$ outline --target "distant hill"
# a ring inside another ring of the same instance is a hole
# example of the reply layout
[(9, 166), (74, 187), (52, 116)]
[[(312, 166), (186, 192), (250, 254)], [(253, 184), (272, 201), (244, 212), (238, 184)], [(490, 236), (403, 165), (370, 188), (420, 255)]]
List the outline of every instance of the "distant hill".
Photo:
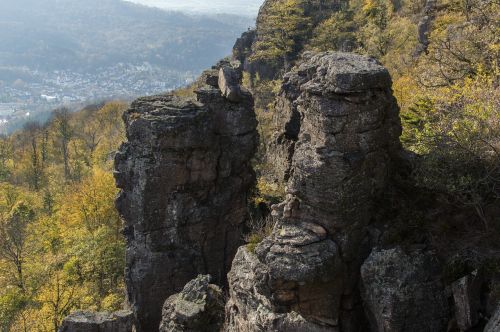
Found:
[(236, 36), (252, 24), (249, 18), (225, 15), (213, 16), (191, 16), (175, 12), (169, 12), (117, 0), (1, 0), (0, 5), (0, 66), (27, 66), (34, 69), (47, 70), (65, 69), (87, 72), (103, 66), (109, 66), (120, 62), (127, 63), (140, 63), (145, 62), (181, 71), (198, 71), (204, 69), (229, 52)]
[(244, 16), (255, 17), (264, 0), (209, 0), (211, 1), (203, 0), (168, 0), (126, 0), (131, 2), (172, 10), (176, 10), (193, 13), (212, 13), (210, 14), (219, 13), (229, 13)]

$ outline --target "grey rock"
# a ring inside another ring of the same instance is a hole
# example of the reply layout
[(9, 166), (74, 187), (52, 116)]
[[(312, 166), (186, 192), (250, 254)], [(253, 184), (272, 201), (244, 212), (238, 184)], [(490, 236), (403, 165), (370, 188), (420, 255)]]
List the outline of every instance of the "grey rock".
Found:
[(257, 145), (258, 137), (252, 96), (245, 93), (239, 103), (230, 102), (215, 88), (207, 85), (198, 91), (197, 101), (184, 100), (171, 95), (163, 95), (141, 98), (134, 102), (124, 116), (128, 142), (124, 143), (115, 157), (115, 176), (117, 185), (121, 190), (116, 202), (117, 208), (125, 223), (126, 248), (126, 267), (125, 276), (128, 302), (137, 317), (139, 331), (155, 331), (160, 323), (162, 306), (166, 298), (182, 290), (186, 283), (200, 274), (211, 274), (215, 284), (223, 285), (233, 257), (241, 243), (242, 226), (248, 217), (246, 202), (247, 192), (256, 180), (250, 163)]
[(296, 80), (300, 85), (301, 91), (306, 91), (312, 94), (327, 96), (333, 94), (340, 94), (360, 92), (366, 91), (372, 89), (384, 89), (391, 86), (391, 79), (389, 73), (377, 60), (352, 53), (333, 52), (325, 53), (312, 53), (308, 52), (303, 55), (303, 62), (290, 74), (289, 79)]
[(498, 308), (488, 322), (484, 330), (484, 332), (499, 332), (500, 330), (500, 303), (498, 307)]
[(170, 296), (166, 301), (163, 307), (162, 320), (159, 330), (161, 332), (209, 332), (220, 331), (224, 322), (224, 297), (221, 289), (217, 286), (210, 283), (211, 276), (206, 275), (201, 275), (189, 282), (180, 293)]
[(241, 101), (242, 97), (242, 93), (240, 85), (240, 75), (236, 69), (229, 67), (225, 66), (220, 68), (219, 72), (218, 85), (224, 97), (233, 102), (237, 102)]
[(372, 331), (399, 332), (445, 331), (448, 323), (448, 306), (443, 284), (440, 278), (440, 264), (432, 253), (416, 250), (406, 254), (400, 247), (392, 249), (384, 250), (375, 249), (364, 263), (361, 269), (362, 291), (364, 306), (371, 324)]
[(480, 319), (479, 312), (481, 308), (481, 303), (480, 299), (481, 295), (481, 289), (483, 282), (480, 274), (477, 270), (453, 283), (452, 285), (452, 289), (455, 307), (455, 315), (457, 324), (461, 331), (466, 331), (478, 324)]
[(97, 313), (93, 312), (79, 312), (75, 312), (64, 319), (58, 332), (132, 332), (134, 327), (134, 316), (132, 311), (120, 311), (112, 313), (104, 312)]
[(329, 288), (323, 288), (324, 284), (319, 281), (314, 292), (311, 287), (304, 286), (301, 293), (299, 283), (273, 279), (270, 275), (269, 266), (261, 262), (254, 253), (249, 252), (246, 247), (241, 247), (234, 259), (233, 268), (229, 274), (230, 297), (226, 307), (226, 323), (225, 330), (232, 332), (279, 332), (284, 331), (297, 332), (306, 331), (315, 332), (338, 331), (335, 327), (312, 322), (298, 312), (297, 296), (301, 294), (309, 296), (306, 300), (309, 304), (310, 313), (319, 308), (318, 315), (327, 310), (328, 307), (320, 308), (321, 303), (315, 303), (314, 295), (321, 291), (328, 292)]

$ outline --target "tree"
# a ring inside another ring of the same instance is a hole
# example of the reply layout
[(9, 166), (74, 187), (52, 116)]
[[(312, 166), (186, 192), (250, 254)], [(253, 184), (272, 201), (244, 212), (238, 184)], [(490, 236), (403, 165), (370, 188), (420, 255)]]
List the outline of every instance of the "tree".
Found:
[(356, 34), (357, 26), (354, 20), (354, 15), (352, 11), (346, 10), (335, 13), (330, 17), (317, 26), (313, 33), (313, 38), (310, 43), (309, 47), (318, 51), (328, 51), (332, 50), (343, 51), (352, 51), (356, 46)]
[(410, 148), (421, 155), (415, 171), (416, 182), (422, 186), (447, 195), (453, 203), (459, 206), (472, 208), (482, 222), (486, 230), (491, 229), (492, 221), (488, 219), (485, 210), (488, 206), (497, 204), (500, 199), (500, 124), (500, 94), (493, 79), (483, 74), (447, 88), (440, 89), (411, 108), (414, 116), (404, 118), (406, 127), (414, 128)]
[(72, 127), (70, 123), (70, 110), (66, 108), (62, 108), (55, 111), (53, 116), (54, 118), (53, 122), (54, 122), (57, 137), (59, 140), (61, 147), (61, 152), (63, 157), (64, 169), (64, 178), (67, 183), (71, 178), (71, 174), (69, 160), (69, 145), (70, 141), (73, 136), (74, 132)]
[(271, 4), (264, 18), (259, 27), (260, 33), (257, 40), (252, 60), (264, 59), (269, 60), (283, 59), (285, 70), (289, 67), (288, 63), (289, 57), (293, 52), (298, 51), (297, 47), (301, 38), (307, 35), (310, 29), (310, 19), (304, 15), (303, 1), (298, 0), (279, 0)]
[(0, 221), (0, 257), (8, 262), (15, 270), (14, 276), (17, 285), (22, 291), (26, 291), (25, 284), (24, 265), (27, 253), (27, 240), (28, 234), (27, 232), (29, 224), (35, 219), (35, 213), (25, 202), (20, 202), (15, 205), (10, 213), (5, 219)]
[(496, 1), (470, 0), (456, 0), (449, 4), (449, 10), (443, 15), (438, 17), (434, 23), (434, 28), (430, 37), (429, 54), (422, 58), (421, 66), (422, 70), (418, 77), (420, 82), (423, 86), (431, 88), (449, 86), (477, 75), (479, 69), (484, 71), (498, 74), (499, 45), (500, 39), (498, 32), (500, 28), (500, 4)]
[[(39, 141), (42, 137), (43, 132), (41, 127), (38, 123), (32, 122), (28, 122), (24, 127), (24, 132), (26, 133), (29, 147), (30, 147), (29, 156), (30, 163), (29, 168), (29, 172), (28, 176), (31, 187), (36, 191), (40, 189), (42, 184), (43, 170), (43, 154), (41, 150), (44, 150), (39, 147)], [(43, 142), (41, 145), (43, 146)]]
[(10, 170), (8, 165), (8, 161), (12, 158), (12, 146), (8, 138), (6, 137), (0, 137), (0, 180), (4, 181), (8, 178), (10, 174)]

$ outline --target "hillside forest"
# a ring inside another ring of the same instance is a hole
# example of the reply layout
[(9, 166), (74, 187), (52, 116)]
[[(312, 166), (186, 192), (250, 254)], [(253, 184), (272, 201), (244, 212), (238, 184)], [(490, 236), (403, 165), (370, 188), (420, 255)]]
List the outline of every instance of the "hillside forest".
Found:
[(93, 105), (73, 114), (63, 108), (54, 111), (51, 121), (44, 125), (30, 123), (25, 125), (24, 129), (0, 140), (0, 327), (2, 331), (57, 331), (63, 318), (76, 308), (87, 308), (95, 310), (119, 310), (124, 300), (123, 280), (124, 260), (124, 243), (121, 233), (121, 222), (114, 207), (116, 192), (112, 173), (113, 153), (124, 138), (124, 131), (121, 115), (128, 105), (120, 102), (110, 102), (104, 105)]
[[(474, 217), (441, 221), (424, 229), (439, 238), (441, 234), (456, 234), (461, 239), (467, 237), (469, 242), (461, 244), (498, 248), (500, 181), (500, 109), (499, 69), (500, 3), (496, 0), (367, 0), (333, 1), (336, 5), (317, 11), (310, 10), (312, 4), (321, 8), (325, 0), (276, 0), (260, 15), (257, 23), (259, 34), (248, 61), (268, 64), (277, 69), (269, 76), (257, 71), (245, 73), (243, 82), (254, 94), (260, 126), (261, 148), (255, 163), (258, 176), (255, 203), (268, 204), (282, 194), (281, 185), (272, 181), (267, 175), (265, 149), (273, 133), (273, 100), (279, 89), (282, 75), (307, 51), (350, 51), (373, 56), (388, 68), (393, 78), (393, 90), (400, 106), (404, 129), (402, 140), (412, 162), (412, 181), (424, 192), (439, 193), (440, 203)], [(123, 302), (124, 243), (121, 234), (121, 222), (114, 207), (116, 191), (112, 173), (114, 152), (125, 138), (121, 115), (128, 106), (120, 102), (110, 102), (103, 105), (90, 106), (74, 114), (64, 109), (55, 110), (51, 119), (44, 125), (30, 123), (22, 130), (0, 140), (0, 328), (4, 331), (57, 331), (62, 319), (73, 310), (81, 309), (99, 311), (120, 309)], [(408, 227), (421, 227), (423, 221), (411, 213), (405, 222)], [(492, 263), (490, 268), (500, 273), (500, 261)], [(395, 241), (405, 235), (395, 234)]]

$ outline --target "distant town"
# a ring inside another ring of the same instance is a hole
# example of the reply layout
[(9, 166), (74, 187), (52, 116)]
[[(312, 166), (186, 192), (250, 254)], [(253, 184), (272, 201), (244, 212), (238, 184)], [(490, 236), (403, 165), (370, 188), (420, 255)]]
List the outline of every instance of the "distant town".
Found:
[(97, 69), (90, 73), (80, 73), (72, 71), (58, 70), (47, 72), (32, 70), (26, 67), (16, 68), (16, 72), (22, 72), (21, 78), (8, 82), (0, 81), (0, 133), (5, 134), (12, 130), (12, 122), (20, 123), (39, 119), (41, 114), (62, 106), (72, 107), (106, 99), (130, 99), (138, 96), (162, 93), (191, 83), (196, 77), (197, 73), (168, 70), (145, 62), (141, 64), (131, 64), (119, 63), (111, 67)]

